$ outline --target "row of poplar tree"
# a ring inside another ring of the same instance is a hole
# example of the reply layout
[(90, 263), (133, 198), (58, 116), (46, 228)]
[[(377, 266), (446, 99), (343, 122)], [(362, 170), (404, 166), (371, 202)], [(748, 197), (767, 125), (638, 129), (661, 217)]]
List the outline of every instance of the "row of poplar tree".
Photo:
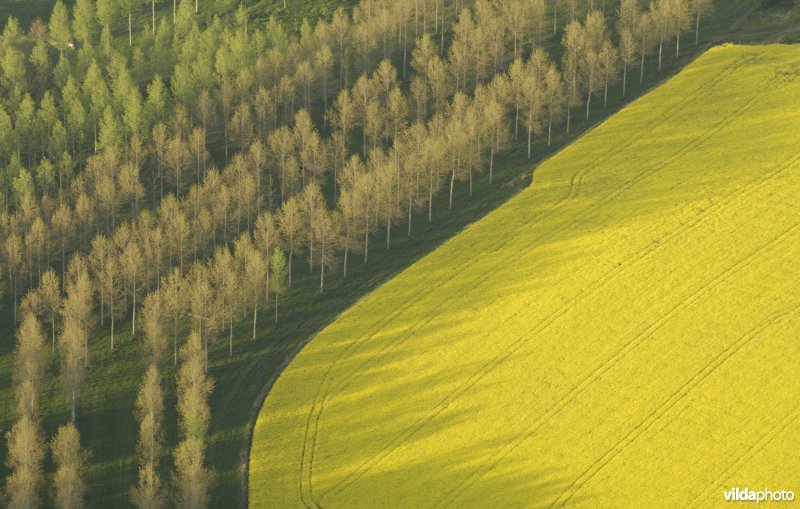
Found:
[[(156, 1), (146, 27), (133, 27), (140, 2), (78, 0), (71, 12), (59, 0), (47, 24), (35, 21), (26, 35), (12, 18), (0, 38), (0, 160), (3, 210), (0, 214), (0, 274), (8, 287), (18, 331), (18, 366), (27, 365), (25, 352), (43, 349), (39, 320), (47, 323), (72, 411), (72, 423), (88, 365), (90, 331), (108, 323), (112, 351), (116, 323), (123, 319), (140, 335), (152, 361), (135, 408), (140, 421), (140, 477), (132, 499), (142, 508), (163, 497), (158, 464), (163, 399), (157, 367), (168, 349), (175, 364), (183, 350), (180, 375), (197, 385), (179, 390), (179, 401), (203, 415), (181, 415), (182, 442), (175, 454), (179, 498), (205, 501), (204, 443), (209, 417), (205, 401), (212, 387), (206, 376), (209, 342), (227, 334), (230, 356), (234, 352), (233, 326), (247, 314), (256, 338), (259, 309), (273, 304), (277, 322), (279, 298), (290, 288), (298, 257), (317, 270), (322, 293), (326, 274), (340, 264), (343, 277), (354, 254), (368, 262), (371, 237), (382, 235), (389, 250), (393, 228), (412, 236), (412, 219), (421, 208), (433, 222), (433, 203), (442, 193), (452, 209), (455, 184), (472, 186), (480, 173), (493, 182), (495, 155), (522, 136), (530, 158), (534, 138), (551, 139), (556, 126), (569, 130), (574, 108), (590, 116), (593, 97), (607, 101), (609, 87), (620, 81), (624, 96), (631, 68), (638, 64), (639, 81), (644, 80), (645, 58), (657, 51), (660, 70), (665, 49), (693, 27), (698, 38), (701, 17), (711, 11), (710, 0), (624, 0), (613, 10), (602, 1), (467, 0), (362, 1), (351, 14), (338, 9), (329, 21), (302, 25), (295, 38), (273, 18), (262, 27), (247, 26), (249, 15), (242, 6), (228, 17), (210, 16), (202, 23), (203, 2), (179, 1), (156, 17)], [(36, 501), (43, 452), (24, 463), (10, 455), (11, 477), (39, 472), (36, 483), (7, 483), (14, 500)], [(8, 442), (35, 439), (43, 451), (35, 407), (28, 416), (22, 411)], [(53, 446), (57, 465), (60, 448), (78, 447), (77, 432), (68, 426)], [(17, 376), (20, 409), (36, 401), (36, 388), (24, 389), (27, 374)], [(187, 319), (194, 331), (182, 348), (177, 341)], [(68, 477), (79, 483), (80, 460)], [(122, 40), (111, 35), (119, 28), (128, 35)]]
[[(6, 436), (8, 451), (7, 463), (12, 472), (6, 479), (7, 508), (28, 509), (40, 506), (44, 459), (49, 448), (56, 468), (53, 480), (55, 507), (72, 509), (84, 506), (85, 485), (81, 475), (89, 455), (81, 448), (80, 435), (75, 424), (75, 387), (79, 385), (86, 356), (83, 343), (69, 344), (78, 340), (86, 340), (86, 330), (79, 316), (65, 315), (64, 332), (60, 341), (62, 372), (66, 384), (72, 385), (72, 420), (59, 428), (48, 445), (44, 441), (39, 404), (49, 356), (45, 334), (34, 312), (25, 311), (17, 334), (14, 371), (18, 419)], [(181, 349), (181, 364), (177, 376), (177, 400), (178, 424), (181, 440), (174, 450), (174, 502), (178, 507), (207, 507), (208, 473), (204, 464), (206, 438), (210, 419), (208, 400), (214, 383), (206, 374), (203, 352), (199, 334), (193, 332)], [(137, 443), (139, 460), (138, 484), (131, 488), (131, 500), (138, 508), (163, 508), (165, 500), (160, 471), (163, 442), (164, 394), (158, 368), (157, 352), (150, 349), (148, 353), (151, 360), (136, 399), (134, 413), (140, 425)], [(68, 307), (65, 301), (65, 311), (76, 312)]]

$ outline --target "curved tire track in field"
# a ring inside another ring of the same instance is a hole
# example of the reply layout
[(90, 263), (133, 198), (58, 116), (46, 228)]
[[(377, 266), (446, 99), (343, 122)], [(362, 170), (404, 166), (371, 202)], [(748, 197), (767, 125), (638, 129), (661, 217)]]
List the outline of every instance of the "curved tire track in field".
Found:
[(776, 425), (771, 428), (742, 455), (738, 457), (730, 467), (719, 477), (707, 485), (699, 495), (692, 500), (689, 507), (697, 507), (699, 502), (707, 496), (724, 481), (737, 472), (744, 466), (759, 452), (764, 449), (800, 418), (800, 406), (785, 416)]
[[(311, 439), (312, 445), (310, 452), (307, 447), (309, 440), (309, 430), (319, 399), (319, 395), (329, 376), (340, 360), (356, 350), (358, 345), (373, 335), (389, 322), (420, 299), (409, 299), (404, 305), (398, 307), (348, 346), (329, 367), (323, 377), (306, 421), (306, 430), (302, 453), (301, 470), (301, 500), (306, 507), (319, 506), (314, 498), (311, 479), (313, 475), (313, 451), (316, 440), (316, 430), (322, 410), (318, 411), (313, 425), (315, 429)], [(640, 135), (632, 137), (609, 150), (588, 164), (583, 166), (572, 178), (569, 191), (566, 196), (546, 210), (542, 211), (531, 221), (530, 225), (535, 225), (577, 197), (574, 186), (576, 174), (580, 180), (600, 163), (620, 153), (622, 149), (630, 146), (650, 132), (643, 130)], [(656, 127), (663, 125), (683, 110), (698, 98), (697, 94), (721, 81), (727, 76), (741, 66), (752, 61), (751, 57), (744, 56), (734, 61), (697, 88), (657, 121)], [(448, 282), (474, 264), (464, 264), (457, 270), (435, 282), (438, 285)], [(500, 248), (511, 241), (510, 237), (500, 244)], [(304, 499), (306, 487), (308, 491), (309, 500)], [(323, 398), (322, 407), (328, 396), (327, 391)], [(308, 469), (307, 487), (305, 476)], [(614, 197), (620, 192), (613, 192)], [(611, 200), (605, 200), (601, 203), (606, 203)]]
[[(679, 229), (660, 239), (658, 244), (649, 246), (623, 262), (609, 273), (609, 278), (621, 273), (630, 265), (649, 256), (677, 236), (689, 230), (695, 226), (711, 213), (727, 205), (746, 192), (752, 191), (752, 185), (757, 188), (769, 184), (771, 180), (796, 164), (800, 163), (800, 151), (785, 162), (777, 166), (770, 172), (740, 188), (736, 192), (729, 195), (693, 218)], [(475, 482), (492, 469), (519, 444), (514, 442), (505, 447), (495, 458), (494, 462), (486, 469), (474, 473), (446, 493), (445, 498), (458, 490)], [(569, 403), (577, 394), (572, 395), (572, 390), (550, 410), (557, 407), (559, 412), (562, 408), (561, 403)], [(547, 411), (533, 426), (529, 434), (533, 433), (546, 423)], [(600, 288), (603, 284), (590, 288), (586, 288), (573, 298), (573, 304), (577, 302), (577, 298), (581, 296), (585, 290), (593, 292)], [(551, 320), (547, 319), (547, 326), (560, 316), (560, 314)], [(546, 327), (531, 332), (538, 333), (546, 329)], [(585, 383), (585, 378), (573, 391)], [(441, 501), (446, 507), (450, 502)], [(530, 437), (526, 436), (523, 441)], [(546, 420), (540, 423), (541, 419)], [(565, 401), (567, 397), (570, 401)]]
[[(580, 194), (584, 177), (599, 165), (620, 154), (622, 150), (631, 147), (634, 143), (651, 134), (653, 130), (662, 126), (679, 114), (697, 98), (699, 93), (711, 87), (712, 88), (729, 75), (746, 63), (753, 62), (751, 57), (743, 57), (732, 62), (711, 78), (699, 86), (674, 106), (665, 114), (660, 116), (653, 127), (647, 130), (641, 130), (639, 134), (631, 137), (625, 141), (612, 147), (589, 163), (585, 164), (571, 176), (568, 192), (566, 196), (551, 206), (546, 212), (558, 209), (570, 202)], [(543, 217), (536, 219), (532, 224), (538, 223)]]
[[(599, 204), (603, 204), (608, 202), (621, 192), (628, 189), (645, 177), (673, 162), (687, 152), (706, 139), (722, 129), (731, 123), (756, 101), (756, 99), (766, 94), (769, 90), (765, 88), (760, 95), (754, 97), (733, 114), (732, 116), (722, 120), (710, 130), (700, 137), (693, 139), (682, 149), (666, 160), (662, 161), (662, 164), (648, 172), (644, 172), (617, 190)], [(369, 364), (369, 360), (367, 360), (350, 374), (354, 376), (360, 372), (361, 368)], [(515, 259), (525, 254), (529, 250), (525, 250), (518, 253), (514, 258)], [(346, 388), (349, 384), (349, 380), (344, 385), (338, 388), (340, 390)], [(561, 228), (555, 228), (547, 233), (553, 233)], [(381, 354), (387, 349), (385, 348), (377, 355)], [(408, 330), (412, 330), (417, 327), (413, 327)], [(541, 238), (548, 238), (546, 235)], [(313, 460), (313, 450), (312, 452), (312, 462)], [(393, 345), (389, 344), (387, 348)], [(431, 318), (424, 323), (427, 323)]]
[[(691, 140), (688, 144), (665, 160), (659, 161), (659, 165), (647, 171), (641, 173), (636, 177), (609, 195), (606, 199), (599, 202), (599, 205), (606, 203), (621, 193), (648, 176), (674, 162), (688, 152), (732, 123), (756, 102), (761, 97), (769, 93), (772, 87), (765, 87), (760, 93), (741, 106), (730, 116), (722, 120), (702, 135)], [(329, 490), (323, 494), (320, 500), (329, 494), (341, 491), (354, 482), (392, 450), (398, 446), (402, 441), (395, 444), (396, 440), (392, 440), (389, 445), (396, 444), (388, 450), (383, 449), (375, 456), (370, 460), (344, 479), (337, 483)], [(545, 323), (544, 327), (538, 328), (532, 332), (539, 332), (548, 326), (560, 316), (568, 311), (572, 305), (558, 311)], [(473, 385), (488, 372), (483, 374), (478, 378), (472, 377), (466, 381), (469, 387)], [(520, 344), (523, 338), (519, 338), (512, 343), (514, 351), (523, 345)], [(454, 399), (449, 396), (436, 407), (443, 405), (448, 406)], [(368, 364), (370, 360), (367, 360), (354, 371), (353, 374), (360, 372), (361, 368)], [(518, 253), (514, 258), (515, 259), (525, 254), (530, 250), (525, 250)], [(561, 231), (561, 227), (557, 227), (547, 233), (553, 233), (557, 231)], [(426, 416), (421, 419), (426, 422), (432, 417)], [(459, 395), (463, 393), (462, 387), (456, 390)], [(416, 422), (410, 429), (419, 429)], [(339, 389), (344, 389), (349, 384), (349, 380), (346, 384)], [(503, 359), (508, 357), (513, 351), (507, 355), (503, 355)], [(547, 238), (549, 235), (545, 235), (541, 238)], [(508, 264), (508, 259), (503, 261)], [(525, 335), (526, 338), (530, 333)], [(584, 293), (586, 289), (580, 293)]]
[(688, 381), (665, 400), (660, 406), (656, 408), (618, 442), (597, 460), (586, 468), (559, 497), (551, 506), (564, 506), (590, 481), (609, 463), (646, 432), (657, 422), (696, 388), (702, 382), (710, 376), (716, 369), (727, 361), (753, 340), (757, 338), (764, 332), (783, 323), (789, 318), (795, 316), (787, 312), (773, 314), (739, 339), (714, 358)]

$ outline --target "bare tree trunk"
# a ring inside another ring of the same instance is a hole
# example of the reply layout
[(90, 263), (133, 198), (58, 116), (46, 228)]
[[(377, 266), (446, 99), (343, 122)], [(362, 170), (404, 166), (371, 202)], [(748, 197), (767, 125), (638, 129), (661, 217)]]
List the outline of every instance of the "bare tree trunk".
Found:
[(586, 112), (586, 119), (588, 120), (590, 116), (590, 107), (592, 94), (591, 79), (590, 77), (590, 83), (589, 90), (587, 95)]
[(557, 31), (557, 12), (558, 8), (557, 1), (559, 0), (553, 0), (553, 35), (556, 35)]
[(640, 75), (640, 84), (643, 83), (644, 69), (645, 59), (645, 55), (644, 51), (642, 51), (641, 56)]
[(324, 285), (324, 265), (325, 267), (324, 258), (324, 248), (321, 248), (320, 261), (321, 268), (320, 287), (320, 291), (321, 295), (323, 293)]
[(349, 237), (345, 245), (345, 249), (343, 259), (343, 278), (346, 278), (347, 274), (347, 264), (349, 249)]
[(452, 210), (453, 198), (453, 192), (455, 176), (455, 168), (454, 168), (451, 174), (450, 184), (449, 191), (449, 209)]
[(275, 322), (277, 325), (278, 321), (278, 308), (279, 294), (276, 293), (275, 298)]
[(567, 109), (567, 118), (566, 127), (566, 131), (568, 134), (570, 130), (571, 112), (571, 104), (568, 104)]
[(154, 36), (156, 31), (155, 10), (155, 0), (151, 0), (152, 20), (152, 33)]
[(254, 304), (253, 323), (253, 338), (251, 339), (255, 340), (256, 338), (257, 317), (258, 311), (258, 299), (256, 296)]
[(174, 316), (174, 332), (173, 336), (174, 356), (174, 365), (177, 365), (177, 326), (178, 320), (177, 313), (175, 313)]
[(114, 328), (115, 324), (114, 307), (113, 297), (110, 304), (111, 308), (110, 316), (111, 320), (111, 351), (114, 351)]
[(202, 319), (201, 322), (201, 335), (203, 336), (204, 346), (204, 370), (207, 374), (208, 370), (208, 360), (209, 356), (208, 351), (208, 337), (207, 333), (203, 332), (202, 331)]
[(135, 335), (136, 323), (136, 287), (135, 282), (134, 280), (133, 291), (133, 298), (132, 319), (132, 335)]
[(490, 168), (489, 182), (491, 185), (493, 178), (493, 163), (495, 148), (493, 143), (491, 147), (490, 154)]
[(700, 12), (698, 11), (696, 19), (696, 37), (695, 44), (697, 45), (699, 42), (699, 37), (700, 17)]
[(623, 77), (622, 96), (625, 97), (626, 93), (626, 88), (627, 68), (627, 63), (624, 63)]
[(433, 194), (432, 189), (430, 186), (429, 189), (428, 210), (428, 222), (431, 223), (432, 221), (432, 202)]
[(410, 194), (409, 198), (408, 213), (408, 234), (407, 232), (408, 237), (411, 237), (412, 223), (412, 211), (413, 207), (412, 202), (412, 197)]
[(288, 286), (291, 287), (292, 283), (292, 265), (293, 253), (293, 249), (290, 249), (289, 258), (288, 282)]
[(369, 233), (368, 226), (369, 214), (365, 212), (365, 234), (364, 257), (364, 263), (366, 266), (368, 259), (368, 249)]

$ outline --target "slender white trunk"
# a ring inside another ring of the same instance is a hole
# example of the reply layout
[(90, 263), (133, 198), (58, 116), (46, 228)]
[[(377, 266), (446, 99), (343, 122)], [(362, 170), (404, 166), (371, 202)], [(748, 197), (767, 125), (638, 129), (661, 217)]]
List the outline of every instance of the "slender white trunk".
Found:
[(697, 45), (699, 42), (699, 37), (700, 17), (700, 12), (698, 11), (696, 19), (696, 37), (695, 44)]
[(455, 177), (455, 168), (454, 168), (451, 175), (449, 191), (449, 209), (452, 210), (453, 198), (453, 192)]
[(624, 63), (623, 77), (622, 96), (625, 97), (626, 92), (626, 88), (627, 68), (627, 63), (628, 62)]
[(132, 335), (135, 335), (136, 325), (136, 287), (135, 282), (134, 280), (133, 291), (133, 300), (132, 321)]
[(256, 296), (254, 304), (253, 323), (253, 340), (257, 339), (256, 338), (257, 315), (258, 311), (258, 299)]

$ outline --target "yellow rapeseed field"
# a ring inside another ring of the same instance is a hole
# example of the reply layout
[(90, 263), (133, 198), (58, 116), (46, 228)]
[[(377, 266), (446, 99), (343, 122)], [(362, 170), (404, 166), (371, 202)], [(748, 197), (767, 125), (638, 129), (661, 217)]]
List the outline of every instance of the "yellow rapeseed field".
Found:
[(401, 508), (622, 507), (725, 507), (724, 489), (800, 489), (800, 115), (800, 46), (749, 47), (725, 46), (713, 48), (669, 82), (632, 104), (535, 170), (532, 186), (359, 302), (313, 339), (282, 374), (266, 400), (256, 426), (250, 464), (250, 500), (253, 507)]

